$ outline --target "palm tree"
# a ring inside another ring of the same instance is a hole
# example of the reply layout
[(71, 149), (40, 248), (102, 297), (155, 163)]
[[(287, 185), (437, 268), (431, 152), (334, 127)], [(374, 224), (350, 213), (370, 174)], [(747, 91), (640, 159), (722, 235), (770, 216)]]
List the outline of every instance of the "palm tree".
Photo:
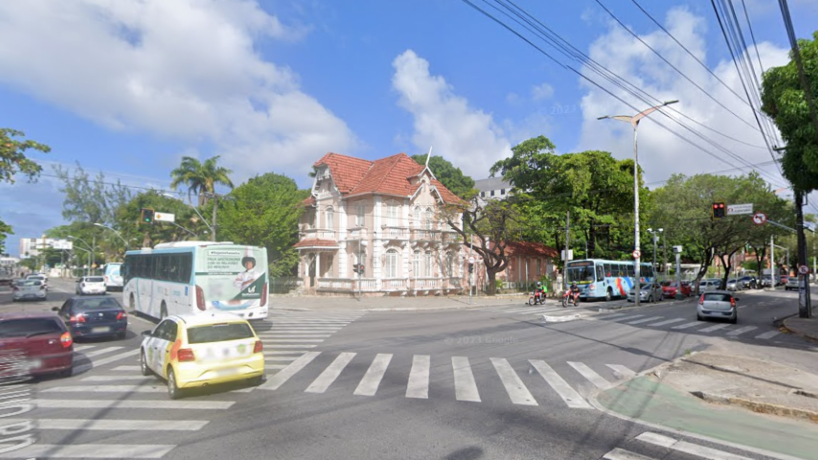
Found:
[(234, 186), (228, 175), (232, 173), (232, 170), (215, 165), (221, 156), (215, 156), (208, 159), (202, 163), (196, 158), (185, 156), (182, 160), (180, 167), (175, 169), (171, 173), (172, 181), (171, 186), (175, 191), (180, 184), (188, 185), (189, 200), (194, 192), (198, 196), (199, 207), (207, 203), (207, 197), (204, 193), (214, 193), (216, 183), (228, 186), (232, 189)]

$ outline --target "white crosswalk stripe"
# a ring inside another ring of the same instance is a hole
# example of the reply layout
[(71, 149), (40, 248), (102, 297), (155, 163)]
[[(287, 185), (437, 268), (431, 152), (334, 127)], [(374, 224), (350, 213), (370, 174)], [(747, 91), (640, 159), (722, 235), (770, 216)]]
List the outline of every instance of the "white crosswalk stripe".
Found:
[(636, 437), (636, 440), (649, 444), (666, 448), (678, 452), (695, 456), (701, 458), (712, 460), (752, 460), (751, 458), (734, 454), (713, 448), (698, 445), (659, 434), (650, 432), (645, 432)]
[(580, 362), (567, 362), (567, 364), (574, 368), (578, 372), (587, 379), (598, 388), (603, 389), (610, 387), (610, 383), (598, 374), (585, 364)]
[(361, 381), (353, 394), (363, 396), (372, 396), (376, 393), (382, 379), (392, 358), (393, 354), (378, 354), (371, 364), (364, 377)]
[(428, 399), (428, 391), (430, 371), (430, 355), (414, 355), (413, 362), (410, 372), (406, 393), (406, 398), (413, 398)]
[(700, 330), (700, 332), (712, 332), (725, 328), (729, 326), (728, 324), (718, 324), (713, 326)]
[(176, 401), (164, 400), (120, 400), (116, 399), (108, 400), (101, 399), (97, 400), (62, 399), (41, 399), (31, 400), (30, 402), (40, 408), (103, 409), (168, 409), (191, 410), (222, 410), (227, 409), (234, 405), (235, 401), (190, 401), (180, 400)]
[[(36, 426), (38, 430), (82, 430), (105, 431), (198, 431), (210, 422), (203, 420), (175, 420), (171, 421), (153, 420), (120, 420), (104, 419), (94, 420), (73, 418), (71, 419), (36, 419)], [(4, 425), (21, 422), (25, 420), (3, 419)]]
[(528, 360), (546, 381), (559, 395), (570, 408), (577, 408), (590, 409), (591, 407), (575, 390), (546, 363), (540, 360)]
[(656, 323), (650, 324), (647, 326), (652, 327), (658, 327), (667, 325), (682, 321), (685, 319), (681, 318), (675, 318), (673, 319), (667, 320)]
[(330, 366), (325, 369), (322, 374), (304, 391), (310, 393), (324, 393), (328, 388), (337, 378), (343, 370), (354, 357), (356, 353), (343, 352), (337, 357)]
[(605, 460), (655, 460), (654, 458), (645, 456), (632, 452), (620, 448), (616, 448), (605, 454), (602, 458)]
[(317, 357), (321, 353), (317, 352), (307, 352), (265, 382), (257, 388), (267, 390), (276, 390), (294, 375)]
[(10, 452), (0, 454), (0, 458), (161, 458), (173, 449), (176, 445), (151, 445), (97, 444), (53, 445), (49, 444), (36, 443), (30, 446)]
[(456, 399), (460, 401), (480, 402), (481, 401), (472, 371), (467, 357), (452, 357), (452, 364), (454, 376)]
[(755, 326), (747, 326), (739, 329), (728, 332), (728, 333), (725, 335), (734, 337), (754, 330), (758, 328)]
[(616, 319), (616, 321), (625, 321), (637, 318), (641, 318), (645, 316), (641, 314), (637, 314), (635, 315), (629, 315), (622, 317)]
[(490, 358), (490, 359), (508, 394), (511, 400), (515, 404), (537, 406), (538, 404), (533, 396), (529, 391), (506, 359), (498, 358)]
[(89, 363), (74, 366), (74, 373), (79, 374), (93, 368), (128, 358), (137, 356), (139, 352), (139, 349), (134, 349), (114, 355), (104, 357), (99, 359), (93, 360)]
[(759, 335), (755, 337), (755, 339), (764, 340), (768, 340), (780, 334), (780, 331), (776, 330), (773, 330)]
[(692, 322), (691, 322), (676, 326), (672, 327), (672, 329), (677, 330), (682, 330), (697, 326), (702, 324), (702, 322), (700, 321), (694, 321)]
[(632, 325), (641, 324), (647, 322), (658, 320), (664, 318), (661, 316), (657, 316), (653, 317), (650, 317), (637, 320), (633, 321), (627, 322), (627, 324)]
[(631, 378), (635, 376), (636, 372), (633, 371), (625, 366), (622, 365), (612, 364), (605, 365), (615, 372), (614, 373), (618, 375), (620, 379)]
[(123, 348), (124, 347), (119, 346), (115, 346), (113, 347), (108, 347), (101, 349), (94, 350), (90, 352), (82, 353), (85, 357), (92, 357), (97, 356), (119, 350)]

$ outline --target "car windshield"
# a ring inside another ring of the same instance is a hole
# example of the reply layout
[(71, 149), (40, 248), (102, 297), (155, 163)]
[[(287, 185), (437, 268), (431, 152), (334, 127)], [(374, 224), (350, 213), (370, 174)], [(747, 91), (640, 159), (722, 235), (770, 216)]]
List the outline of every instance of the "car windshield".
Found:
[(730, 294), (714, 293), (705, 294), (704, 300), (707, 301), (730, 302), (732, 297)]
[(25, 337), (38, 334), (61, 333), (62, 329), (58, 322), (54, 319), (46, 318), (23, 318), (19, 319), (15, 319), (0, 321), (0, 338), (19, 337)]
[(33, 280), (23, 280), (16, 282), (17, 286), (41, 286), (42, 282), (41, 281), (32, 279)]
[(92, 298), (78, 299), (74, 300), (74, 304), (73, 307), (78, 310), (104, 310), (122, 308), (118, 301), (111, 297), (105, 297), (103, 298)]
[(251, 338), (254, 337), (253, 331), (248, 324), (242, 323), (226, 323), (224, 324), (218, 324), (192, 327), (187, 330), (188, 338), (188, 343), (193, 344), (210, 343)]
[(85, 282), (92, 283), (102, 283), (104, 282), (104, 278), (100, 277), (86, 277), (85, 280)]

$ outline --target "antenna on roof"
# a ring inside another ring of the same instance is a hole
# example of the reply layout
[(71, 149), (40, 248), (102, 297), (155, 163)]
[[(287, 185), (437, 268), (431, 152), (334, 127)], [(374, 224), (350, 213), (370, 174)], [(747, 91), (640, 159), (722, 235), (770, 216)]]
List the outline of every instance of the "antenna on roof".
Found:
[(428, 151), (427, 158), (425, 166), (428, 167), (429, 161), (431, 154), (432, 150), (432, 146), (430, 146), (429, 153)]

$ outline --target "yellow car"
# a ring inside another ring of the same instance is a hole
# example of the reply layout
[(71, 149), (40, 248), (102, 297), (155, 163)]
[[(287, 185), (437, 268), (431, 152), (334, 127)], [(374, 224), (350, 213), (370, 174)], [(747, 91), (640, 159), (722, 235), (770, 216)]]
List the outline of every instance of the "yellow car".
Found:
[(248, 380), (254, 385), (261, 384), (264, 374), (264, 359), (262, 351), (262, 343), (248, 321), (231, 314), (218, 313), (210, 315), (177, 315), (165, 317), (152, 331), (144, 331), (140, 352), (141, 373), (146, 376), (154, 374), (167, 380), (168, 392), (171, 399), (178, 399), (184, 389), (244, 380)]

